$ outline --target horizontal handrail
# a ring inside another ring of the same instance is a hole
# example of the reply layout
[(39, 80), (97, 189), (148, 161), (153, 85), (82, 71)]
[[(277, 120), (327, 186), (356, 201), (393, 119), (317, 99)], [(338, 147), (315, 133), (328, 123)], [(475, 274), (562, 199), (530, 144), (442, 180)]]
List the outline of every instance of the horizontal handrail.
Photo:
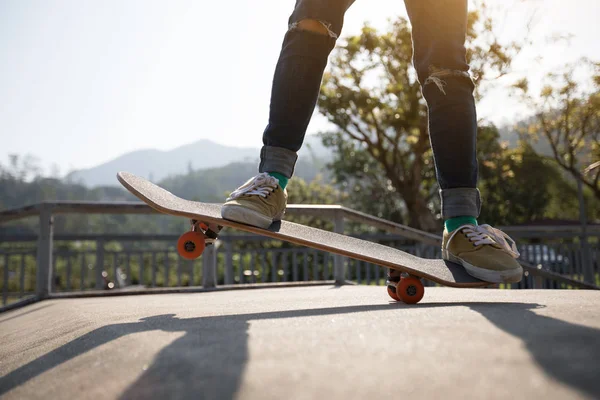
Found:
[[(37, 215), (44, 208), (51, 209), (52, 214), (73, 213), (85, 213), (92, 214), (96, 213), (119, 214), (153, 214), (159, 212), (142, 202), (104, 202), (82, 201), (59, 201), (51, 202), (47, 201), (23, 207), (0, 211), (0, 223)], [(292, 204), (287, 206), (286, 212), (291, 215), (318, 216), (316, 217), (330, 218), (337, 215), (355, 222), (364, 223), (391, 233), (397, 233), (409, 239), (417, 240), (427, 244), (438, 245), (441, 240), (439, 236), (400, 224), (389, 221), (338, 205), (300, 205)]]
[(117, 202), (83, 201), (46, 201), (17, 208), (0, 211), (0, 223), (4, 223), (10, 221), (29, 217), (37, 215), (44, 209), (50, 209), (53, 214), (75, 213), (98, 214), (153, 214), (158, 212), (142, 202), (133, 202), (129, 201)]

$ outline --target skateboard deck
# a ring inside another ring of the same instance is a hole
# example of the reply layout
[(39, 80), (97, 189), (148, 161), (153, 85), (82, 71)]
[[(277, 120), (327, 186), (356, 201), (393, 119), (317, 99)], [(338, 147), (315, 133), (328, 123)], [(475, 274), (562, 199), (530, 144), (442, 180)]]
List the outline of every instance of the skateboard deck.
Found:
[(221, 218), (221, 204), (202, 203), (183, 199), (141, 177), (127, 172), (119, 172), (116, 177), (124, 187), (141, 200), (159, 212), (215, 225), (237, 229), (340, 255), (394, 269), (450, 287), (483, 287), (491, 284), (470, 276), (462, 266), (440, 259), (424, 259), (394, 248), (376, 243), (292, 222), (284, 221), (273, 223), (267, 230)]

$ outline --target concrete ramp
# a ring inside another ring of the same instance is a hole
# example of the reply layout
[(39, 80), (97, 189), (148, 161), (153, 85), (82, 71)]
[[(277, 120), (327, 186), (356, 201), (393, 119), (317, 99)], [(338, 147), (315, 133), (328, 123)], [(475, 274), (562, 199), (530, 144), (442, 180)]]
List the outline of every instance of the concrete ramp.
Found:
[(384, 288), (363, 286), (317, 286), (311, 287), (73, 299), (48, 300), (0, 315), (0, 395), (7, 399), (303, 399), (457, 398), (530, 399), (600, 398), (600, 291), (503, 290), (428, 288), (422, 303), (412, 306), (389, 302)]

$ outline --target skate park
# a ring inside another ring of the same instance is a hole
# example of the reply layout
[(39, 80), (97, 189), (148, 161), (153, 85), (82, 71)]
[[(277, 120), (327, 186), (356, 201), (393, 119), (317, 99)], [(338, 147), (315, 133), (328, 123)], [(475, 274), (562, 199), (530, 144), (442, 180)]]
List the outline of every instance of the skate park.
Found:
[[(89, 277), (96, 287), (57, 290), (56, 275), (66, 278), (67, 269), (37, 273), (44, 279), (37, 292), (4, 307), (0, 322), (3, 339), (0, 387), (2, 398), (244, 398), (345, 398), (384, 397), (395, 391), (424, 398), (435, 398), (442, 392), (454, 397), (527, 398), (541, 396), (552, 398), (597, 398), (600, 316), (597, 310), (600, 294), (597, 287), (526, 264), (522, 289), (477, 288), (469, 289), (427, 286), (425, 296), (419, 304), (409, 305), (390, 299), (382, 285), (384, 272), (356, 267), (350, 260), (331, 257), (329, 280), (303, 280), (305, 271), (312, 278), (314, 264), (305, 265), (299, 253), (295, 264), (280, 267), (290, 269), (290, 281), (252, 282), (252, 278), (273, 277), (270, 270), (263, 270), (255, 255), (257, 274), (240, 270), (234, 261), (231, 275), (245, 274), (247, 282), (225, 281), (224, 268), (215, 254), (212, 265), (205, 252), (200, 261), (201, 286), (128, 285), (127, 278), (110, 289), (106, 282), (112, 279), (113, 264), (110, 250), (96, 256), (112, 274), (98, 274), (94, 266)], [(0, 214), (4, 221), (27, 215), (45, 221), (63, 213), (113, 213), (117, 212), (157, 214), (142, 203), (113, 204), (64, 202), (40, 204)], [(370, 221), (378, 226), (432, 244), (436, 237), (343, 208), (291, 205), (290, 213), (338, 217), (337, 229), (353, 220)], [(65, 238), (54, 237), (51, 223), (39, 239), (38, 262), (54, 262), (42, 257), (55, 257), (64, 268), (65, 254), (53, 251), (54, 242)], [(158, 279), (165, 266), (158, 258), (151, 271)], [(172, 270), (178, 270), (185, 280), (186, 269), (171, 265)], [(71, 274), (80, 267), (72, 260)], [(225, 246), (214, 251), (219, 254), (226, 251)], [(76, 283), (80, 276), (68, 279)]]

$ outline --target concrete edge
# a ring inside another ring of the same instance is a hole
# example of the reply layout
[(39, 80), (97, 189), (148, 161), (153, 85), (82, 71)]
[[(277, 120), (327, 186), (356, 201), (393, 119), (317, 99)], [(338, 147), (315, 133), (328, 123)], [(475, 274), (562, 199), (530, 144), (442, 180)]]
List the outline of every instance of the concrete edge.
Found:
[[(149, 288), (145, 287), (117, 289), (111, 290), (96, 290), (61, 293), (51, 293), (47, 299), (61, 299), (76, 298), (99, 297), (124, 296), (150, 294), (196, 293), (254, 289), (287, 288), (319, 286), (336, 286), (335, 281), (331, 280), (329, 281), (291, 282), (246, 284), (224, 285), (218, 286), (214, 288), (194, 287)], [(350, 285), (355, 285), (354, 282), (347, 281), (343, 284)]]
[(17, 301), (13, 303), (0, 307), (0, 314), (9, 311), (29, 305), (43, 300), (34, 295), (31, 295), (31, 296)]

